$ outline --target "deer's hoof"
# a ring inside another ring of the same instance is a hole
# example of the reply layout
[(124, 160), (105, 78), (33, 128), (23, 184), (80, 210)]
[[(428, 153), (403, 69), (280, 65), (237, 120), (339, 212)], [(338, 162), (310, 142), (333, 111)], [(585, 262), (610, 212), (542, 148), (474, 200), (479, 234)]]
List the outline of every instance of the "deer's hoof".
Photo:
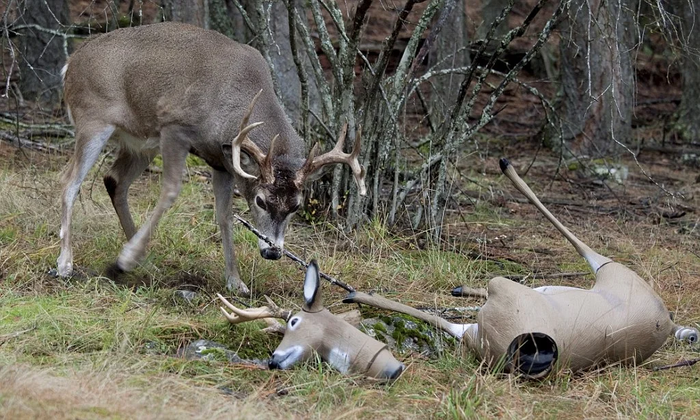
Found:
[(232, 278), (228, 278), (226, 288), (240, 297), (250, 297), (250, 291), (246, 285), (242, 281)]
[(66, 278), (70, 278), (73, 273), (73, 266), (72, 261), (63, 261), (63, 259), (59, 257), (56, 270), (52, 270), (56, 275), (57, 277)]
[(118, 279), (118, 278), (126, 271), (121, 268), (120, 268), (118, 263), (114, 263), (114, 264), (109, 265), (105, 271), (104, 276), (114, 281)]
[(116, 265), (121, 270), (124, 272), (126, 271), (130, 271), (137, 266), (139, 261), (139, 257), (142, 253), (138, 251), (132, 246), (131, 247), (129, 242), (124, 247), (117, 260)]

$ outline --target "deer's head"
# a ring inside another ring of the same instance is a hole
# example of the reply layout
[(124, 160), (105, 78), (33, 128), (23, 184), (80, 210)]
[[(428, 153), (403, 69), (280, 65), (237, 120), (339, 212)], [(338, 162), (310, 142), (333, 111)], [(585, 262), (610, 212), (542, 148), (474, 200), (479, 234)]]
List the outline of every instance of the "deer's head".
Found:
[(246, 184), (241, 188), (251, 210), (254, 224), (263, 234), (274, 241), (274, 247), (261, 240), (259, 244), (261, 255), (267, 259), (280, 259), (284, 244), (284, 233), (289, 220), (302, 204), (304, 186), (306, 182), (320, 176), (322, 167), (337, 163), (344, 163), (350, 166), (361, 195), (365, 195), (366, 189), (364, 181), (365, 171), (357, 159), (361, 149), (361, 129), (357, 132), (352, 153), (344, 153), (343, 148), (347, 131), (347, 123), (343, 128), (335, 146), (330, 152), (317, 156), (318, 144), (314, 145), (305, 162), (301, 159), (293, 157), (289, 152), (288, 140), (277, 135), (270, 141), (267, 153), (263, 152), (260, 147), (247, 136), (249, 132), (264, 122), (248, 123), (256, 102), (262, 92), (262, 89), (253, 99), (241, 123), (239, 132), (231, 144), (232, 169)]
[[(317, 263), (312, 260), (307, 269), (304, 284), (304, 303), (301, 311), (293, 314), (289, 311), (280, 310), (269, 299), (270, 306), (242, 312), (219, 295), (222, 302), (234, 312), (230, 314), (222, 308), (225, 315), (230, 322), (237, 323), (247, 320), (273, 317), (285, 319), (284, 337), (269, 361), (269, 368), (274, 369), (287, 369), (299, 363), (307, 361), (317, 354), (325, 361), (342, 373), (364, 374), (371, 377), (394, 380), (403, 372), (404, 365), (393, 357), (385, 344), (368, 336), (346, 321), (342, 316), (334, 315), (323, 306), (321, 294), (319, 273)], [(279, 331), (280, 324), (267, 321), (273, 329)]]

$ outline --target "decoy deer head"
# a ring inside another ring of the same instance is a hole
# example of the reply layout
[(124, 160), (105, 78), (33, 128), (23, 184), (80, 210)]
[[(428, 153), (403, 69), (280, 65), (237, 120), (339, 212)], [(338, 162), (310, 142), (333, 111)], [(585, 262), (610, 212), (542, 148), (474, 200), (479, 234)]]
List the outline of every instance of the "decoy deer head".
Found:
[[(306, 272), (303, 290), (304, 300), (301, 311), (294, 313), (288, 310), (282, 310), (268, 298), (268, 306), (246, 310), (238, 309), (219, 294), (218, 297), (231, 313), (222, 307), (221, 310), (230, 323), (236, 324), (256, 319), (264, 319), (268, 325), (267, 330), (284, 333), (284, 337), (269, 361), (269, 368), (274, 369), (286, 369), (298, 363), (309, 360), (316, 353), (325, 361), (342, 373), (362, 374), (380, 379), (395, 380), (402, 372), (405, 366), (394, 358), (387, 345), (368, 336), (347, 321), (347, 317), (355, 315), (348, 313), (334, 316), (322, 303), (318, 264), (312, 260)], [(282, 326), (274, 318), (284, 319), (286, 326)]]

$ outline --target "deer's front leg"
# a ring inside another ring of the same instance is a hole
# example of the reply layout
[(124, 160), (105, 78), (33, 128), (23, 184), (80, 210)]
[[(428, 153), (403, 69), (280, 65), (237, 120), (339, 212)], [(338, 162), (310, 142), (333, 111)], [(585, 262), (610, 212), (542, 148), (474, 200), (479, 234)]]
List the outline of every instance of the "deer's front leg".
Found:
[(248, 297), (250, 294), (248, 287), (241, 281), (238, 269), (232, 238), (232, 223), (231, 210), (232, 212), (234, 181), (233, 176), (227, 172), (223, 171), (213, 170), (212, 182), (216, 205), (216, 218), (219, 226), (222, 242), (225, 265), (226, 288), (242, 296)]
[(161, 151), (163, 162), (162, 186), (159, 200), (151, 216), (130, 240), (125, 245), (117, 260), (117, 267), (124, 271), (130, 271), (141, 261), (151, 236), (163, 214), (170, 208), (179, 194), (182, 186), (182, 176), (190, 146), (183, 137), (173, 128), (168, 127), (161, 130)]
[(70, 166), (64, 176), (64, 184), (62, 194), (62, 213), (60, 235), (60, 254), (57, 261), (57, 274), (62, 277), (70, 277), (73, 272), (73, 261), (71, 245), (71, 225), (73, 206), (81, 185), (89, 170), (96, 162), (102, 149), (116, 128), (112, 125), (88, 124), (76, 125), (76, 142), (75, 153), (71, 161)]

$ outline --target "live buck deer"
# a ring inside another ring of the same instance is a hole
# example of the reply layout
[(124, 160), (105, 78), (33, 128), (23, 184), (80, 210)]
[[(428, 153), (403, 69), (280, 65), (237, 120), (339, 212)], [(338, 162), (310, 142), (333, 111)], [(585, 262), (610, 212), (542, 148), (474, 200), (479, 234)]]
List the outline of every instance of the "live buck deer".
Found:
[[(301, 311), (295, 314), (288, 310), (282, 310), (268, 298), (268, 306), (245, 310), (241, 310), (219, 295), (221, 301), (232, 313), (227, 312), (223, 307), (220, 308), (229, 322), (235, 324), (263, 318), (269, 326), (265, 330), (284, 333), (284, 337), (269, 361), (269, 367), (273, 369), (287, 369), (295, 364), (309, 360), (315, 353), (341, 373), (363, 374), (367, 376), (382, 379), (395, 380), (402, 372), (405, 366), (394, 358), (387, 345), (368, 336), (347, 321), (352, 316), (359, 322), (359, 314), (355, 311), (335, 316), (324, 307), (321, 296), (318, 266), (315, 261), (311, 261), (306, 272), (303, 290), (304, 300)], [(272, 318), (281, 318), (287, 323), (285, 327)]]
[[(188, 152), (199, 156), (213, 168), (212, 184), (216, 202), (216, 216), (222, 237), (227, 287), (245, 295), (250, 292), (239, 276), (232, 239), (232, 200), (235, 183), (249, 204), (255, 226), (275, 242), (275, 248), (259, 240), (260, 254), (267, 259), (280, 259), (282, 252), (286, 225), (301, 204), (304, 184), (328, 164), (345, 163), (351, 167), (361, 195), (365, 193), (364, 170), (357, 159), (360, 149), (360, 135), (358, 130), (352, 153), (343, 153), (346, 126), (332, 151), (316, 157), (317, 145), (306, 156), (304, 141), (297, 135), (274, 94), (269, 68), (259, 52), (248, 46), (237, 43), (217, 32), (177, 23), (162, 23), (147, 26), (119, 29), (86, 41), (70, 57), (64, 71), (65, 101), (76, 131), (75, 153), (64, 174), (62, 199), (61, 250), (57, 263), (59, 275), (65, 277), (72, 275), (71, 226), (72, 208), (82, 182), (108, 140), (113, 138), (119, 145), (119, 152), (104, 182), (128, 241), (117, 259), (117, 270), (132, 270), (143, 257), (149, 240), (160, 219), (179, 194)], [(150, 217), (137, 232), (128, 207), (127, 195), (130, 185), (148, 166), (159, 152), (163, 157), (162, 189), (159, 200)]]
[(664, 344), (670, 334), (694, 344), (699, 337), (696, 329), (676, 325), (661, 299), (647, 282), (630, 269), (595, 252), (577, 238), (548, 211), (505, 159), (500, 159), (501, 170), (514, 184), (565, 237), (588, 263), (596, 275), (595, 286), (589, 290), (563, 286), (544, 286), (533, 289), (500, 276), (490, 280), (487, 294), (482, 291), (465, 292), (466, 288), (457, 288), (452, 294), (469, 294), (488, 298), (478, 314), (476, 324), (455, 324), (379, 296), (360, 293), (350, 294), (344, 301), (348, 303), (361, 303), (405, 313), (426, 321), (460, 339), (492, 367), (502, 363), (506, 370), (531, 378), (543, 377), (556, 367), (579, 370), (598, 364), (619, 362), (627, 364), (640, 363), (649, 357)]

